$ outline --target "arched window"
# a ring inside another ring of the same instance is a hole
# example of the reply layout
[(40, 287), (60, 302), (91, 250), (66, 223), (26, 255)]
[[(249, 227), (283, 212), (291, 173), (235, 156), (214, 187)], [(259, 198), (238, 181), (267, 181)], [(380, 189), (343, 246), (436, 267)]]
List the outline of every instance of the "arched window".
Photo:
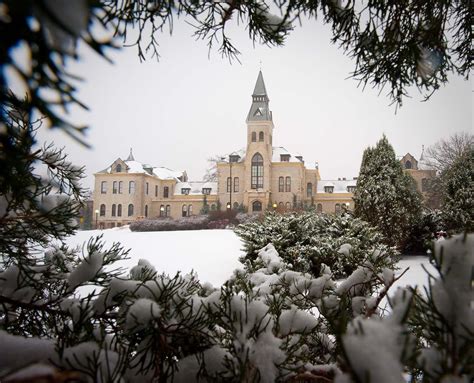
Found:
[(284, 192), (284, 177), (279, 177), (279, 192)]
[(252, 142), (256, 142), (256, 132), (252, 132), (251, 135), (251, 140)]
[(182, 217), (186, 217), (187, 215), (187, 205), (182, 205)]
[(215, 211), (216, 209), (216, 204), (211, 204), (211, 211)]
[(234, 177), (234, 192), (239, 192), (239, 179), (238, 177)]
[(106, 212), (106, 206), (105, 204), (101, 204), (100, 207), (100, 216), (105, 216)]
[(259, 201), (254, 201), (252, 204), (252, 211), (257, 212), (263, 211), (262, 210), (262, 203)]
[(118, 183), (117, 181), (113, 181), (113, 194), (117, 194), (118, 188)]
[(192, 205), (188, 205), (188, 216), (191, 216), (192, 214), (193, 208), (192, 210)]
[(227, 177), (227, 192), (231, 192), (232, 182), (232, 181), (231, 177)]
[(286, 205), (285, 206), (287, 210), (290, 210), (291, 209), (291, 205), (290, 202), (286, 202)]
[(238, 202), (234, 202), (233, 205), (233, 209), (236, 210), (239, 208), (239, 203)]
[(118, 204), (117, 209), (117, 216), (120, 217), (122, 216), (122, 205), (120, 204)]
[(107, 192), (107, 183), (106, 181), (102, 181), (101, 184), (101, 194), (106, 194)]
[(134, 212), (134, 208), (133, 204), (129, 204), (128, 207), (128, 214), (129, 218), (131, 216), (133, 216)]
[(163, 189), (163, 198), (168, 198), (169, 196), (169, 187), (167, 186), (166, 185)]
[(166, 209), (165, 216), (168, 217), (170, 216), (170, 205), (166, 205)]
[(405, 163), (405, 169), (412, 169), (412, 165), (411, 161), (407, 160)]
[(135, 192), (135, 190), (136, 186), (134, 181), (130, 181), (129, 184), (129, 194), (134, 194)]
[(312, 197), (313, 193), (312, 183), (307, 183), (307, 197)]
[(322, 205), (323, 204), (319, 203), (318, 202), (316, 210), (318, 214), (319, 213), (322, 213), (323, 210)]
[(336, 214), (340, 214), (341, 212), (341, 207), (339, 203), (335, 204), (335, 212)]
[(251, 166), (251, 188), (254, 189), (263, 188), (263, 157), (258, 153), (257, 153), (252, 157)]
[(121, 172), (122, 171), (122, 167), (121, 164), (117, 164), (116, 167), (116, 172)]
[(145, 215), (144, 213), (145, 217), (148, 217), (148, 205), (145, 205)]
[(284, 204), (285, 203), (281, 202), (278, 204), (278, 208), (281, 210), (285, 209), (284, 208)]
[(112, 205), (111, 216), (114, 217), (116, 216), (116, 205), (114, 204)]
[(118, 186), (118, 193), (121, 194), (123, 193), (123, 181), (119, 181)]
[(259, 134), (259, 141), (262, 142), (264, 141), (264, 135), (263, 131), (260, 131)]
[(166, 206), (162, 205), (160, 207), (160, 217), (164, 217), (165, 215), (165, 207)]
[(287, 192), (291, 192), (291, 177), (287, 176), (285, 180), (285, 191)]

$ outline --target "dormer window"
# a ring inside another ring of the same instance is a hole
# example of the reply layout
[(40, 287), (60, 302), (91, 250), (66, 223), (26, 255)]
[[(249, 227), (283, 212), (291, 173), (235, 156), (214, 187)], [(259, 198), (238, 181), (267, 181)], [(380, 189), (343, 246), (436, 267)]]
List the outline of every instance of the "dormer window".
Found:
[(122, 167), (121, 164), (117, 164), (116, 167), (116, 169), (115, 169), (117, 173), (120, 173), (122, 171)]
[(205, 195), (210, 195), (211, 193), (211, 188), (202, 188), (202, 194)]
[(280, 157), (280, 161), (283, 162), (289, 162), (290, 160), (290, 154), (281, 154)]
[(239, 155), (230, 155), (229, 157), (229, 161), (233, 163), (235, 163), (239, 161), (240, 157)]
[(190, 188), (182, 188), (181, 190), (181, 194), (184, 195), (189, 195), (190, 193)]
[(356, 188), (356, 186), (347, 186), (347, 192), (352, 193), (354, 193)]
[(333, 193), (334, 191), (334, 186), (325, 186), (324, 188), (324, 192), (327, 193)]
[(303, 160), (303, 156), (296, 156), (296, 158), (301, 162), (305, 162)]

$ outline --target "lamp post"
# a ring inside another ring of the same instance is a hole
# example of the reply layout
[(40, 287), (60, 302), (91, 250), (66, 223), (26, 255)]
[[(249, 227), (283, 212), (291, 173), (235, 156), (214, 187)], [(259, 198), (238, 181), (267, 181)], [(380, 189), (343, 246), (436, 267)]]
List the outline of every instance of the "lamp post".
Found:
[(274, 210), (276, 210), (277, 206), (277, 203), (275, 202), (274, 201), (273, 205), (272, 205)]
[(95, 228), (97, 231), (98, 227), (98, 219), (99, 211), (97, 208), (95, 211)]
[[(227, 162), (228, 162), (230, 169), (230, 190), (229, 203), (227, 203), (226, 208), (227, 206), (227, 210), (231, 210), (232, 206), (232, 191), (233, 187), (232, 168), (232, 163), (230, 154)], [(224, 157), (220, 158), (225, 162), (226, 158)]]

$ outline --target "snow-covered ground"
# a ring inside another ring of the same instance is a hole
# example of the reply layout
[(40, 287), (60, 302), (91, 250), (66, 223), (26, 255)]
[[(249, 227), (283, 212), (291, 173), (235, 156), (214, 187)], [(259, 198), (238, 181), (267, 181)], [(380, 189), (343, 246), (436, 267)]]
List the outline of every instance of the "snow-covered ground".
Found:
[[(138, 259), (146, 259), (160, 272), (164, 272), (172, 275), (179, 271), (187, 273), (193, 270), (197, 273), (201, 282), (210, 282), (215, 286), (219, 286), (232, 275), (233, 270), (242, 266), (238, 260), (244, 254), (242, 250), (243, 244), (234, 232), (230, 230), (171, 231), (165, 232), (132, 232), (126, 227), (112, 229), (87, 231), (80, 231), (65, 240), (71, 246), (81, 246), (92, 237), (103, 234), (103, 240), (110, 245), (115, 242), (120, 242), (125, 249), (130, 249), (129, 259), (119, 263), (121, 266), (129, 269), (138, 263)], [(409, 267), (408, 272), (397, 282), (395, 286), (414, 285), (426, 285), (427, 277), (422, 267), (423, 264), (428, 270), (433, 271), (427, 257), (419, 256), (406, 256), (399, 262), (400, 272)]]

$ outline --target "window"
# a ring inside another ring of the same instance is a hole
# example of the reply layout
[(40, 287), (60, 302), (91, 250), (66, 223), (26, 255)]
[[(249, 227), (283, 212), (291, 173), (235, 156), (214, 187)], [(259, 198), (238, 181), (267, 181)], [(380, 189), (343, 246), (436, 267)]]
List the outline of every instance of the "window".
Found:
[(145, 217), (148, 217), (148, 205), (145, 205), (145, 215), (144, 213)]
[(285, 191), (287, 192), (291, 192), (291, 177), (286, 177), (285, 182)]
[(318, 202), (316, 210), (318, 214), (319, 213), (322, 213), (323, 210), (322, 205), (323, 204), (319, 203)]
[(231, 177), (227, 177), (227, 192), (231, 192), (231, 187), (232, 181)]
[(168, 217), (170, 216), (170, 205), (166, 205), (166, 207), (165, 216)]
[(130, 181), (129, 184), (129, 194), (134, 194), (135, 192), (135, 188), (136, 186), (134, 181)]
[(356, 188), (355, 186), (347, 186), (347, 192), (352, 193), (354, 193)]
[(341, 207), (339, 203), (335, 204), (335, 212), (336, 214), (340, 214), (341, 212)]
[(118, 185), (117, 181), (113, 181), (113, 194), (117, 194), (118, 189)]
[(216, 204), (211, 204), (211, 211), (215, 211), (216, 209)]
[(134, 212), (134, 208), (133, 204), (129, 204), (128, 207), (128, 214), (129, 218), (131, 216), (133, 216)]
[(313, 190), (312, 183), (307, 183), (307, 197), (312, 197), (313, 194)]
[(232, 191), (236, 192), (239, 192), (239, 179), (238, 177), (234, 177), (234, 190)]
[(100, 216), (105, 216), (106, 212), (106, 206), (105, 204), (101, 204), (100, 207)]
[(165, 207), (164, 205), (160, 205), (160, 217), (164, 217), (165, 215)]
[(332, 186), (325, 186), (324, 188), (324, 192), (327, 193), (333, 193), (334, 189), (334, 187)]
[(405, 163), (405, 169), (412, 169), (412, 166), (411, 161), (407, 160)]
[(145, 194), (148, 195), (149, 193), (149, 184), (150, 183), (146, 182), (145, 187)]
[(283, 162), (289, 162), (290, 159), (290, 155), (288, 154), (281, 154), (280, 157), (280, 161)]
[(281, 202), (278, 204), (278, 208), (281, 210), (285, 209), (284, 208), (284, 206), (283, 202)]
[(117, 164), (116, 167), (116, 172), (118, 172), (118, 173), (122, 171), (122, 167), (121, 164)]
[(251, 166), (251, 188), (254, 189), (263, 188), (263, 157), (258, 153), (257, 153), (252, 157)]
[(169, 198), (169, 187), (167, 186), (166, 185), (163, 189), (163, 198)]
[(158, 197), (158, 185), (155, 185), (155, 197)]
[(421, 181), (421, 191), (424, 192), (428, 191), (428, 179), (424, 178)]
[(262, 211), (262, 203), (259, 201), (254, 201), (252, 204), (252, 209), (255, 213), (256, 212)]
[(240, 157), (239, 155), (230, 155), (229, 158), (229, 162), (234, 163), (238, 162), (238, 161)]
[(262, 142), (264, 141), (264, 135), (263, 131), (260, 131), (259, 134), (259, 141)]
[(211, 188), (203, 188), (202, 190), (202, 194), (206, 195), (210, 195), (211, 193)]
[(251, 140), (252, 142), (256, 142), (256, 132), (252, 132), (251, 135)]
[(279, 177), (279, 192), (284, 192), (284, 177)]
[(192, 205), (188, 205), (188, 216), (191, 216), (192, 214), (193, 208), (192, 210)]
[(121, 194), (123, 193), (123, 181), (119, 181), (118, 186), (118, 193)]
[(120, 217), (122, 216), (122, 206), (123, 205), (119, 204), (117, 206), (117, 216)]
[(291, 205), (290, 202), (286, 202), (286, 205), (285, 206), (287, 210), (290, 210), (291, 209)]
[(116, 205), (114, 204), (112, 205), (111, 216), (114, 217), (116, 216)]
[(233, 209), (236, 210), (239, 208), (239, 203), (238, 202), (234, 202), (233, 205)]
[(181, 194), (185, 195), (189, 195), (190, 193), (190, 188), (182, 188), (181, 190)]
[(107, 192), (107, 183), (106, 181), (102, 181), (101, 184), (101, 194), (106, 194)]

